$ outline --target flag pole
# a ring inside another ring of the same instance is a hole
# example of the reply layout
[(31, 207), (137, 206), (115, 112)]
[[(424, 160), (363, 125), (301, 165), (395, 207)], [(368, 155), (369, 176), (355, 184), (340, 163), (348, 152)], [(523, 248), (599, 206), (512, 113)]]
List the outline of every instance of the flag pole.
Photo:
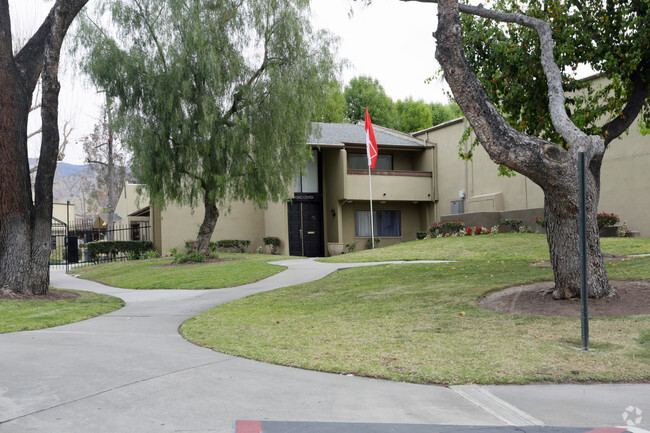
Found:
[(369, 186), (370, 198), (369, 196), (370, 206), (370, 215), (371, 237), (371, 244), (373, 250), (375, 248), (374, 235), (374, 216), (372, 202), (372, 191), (371, 170), (375, 167), (378, 154), (378, 149), (368, 109), (366, 106), (365, 121), (366, 143), (366, 148), (368, 160)]
[(373, 220), (374, 220), (373, 216), (374, 216), (373, 212), (372, 195), (372, 189), (371, 172), (371, 168), (369, 165), (369, 190), (370, 194), (369, 199), (370, 197), (370, 214), (371, 236), (371, 241), (372, 249), (375, 249)]

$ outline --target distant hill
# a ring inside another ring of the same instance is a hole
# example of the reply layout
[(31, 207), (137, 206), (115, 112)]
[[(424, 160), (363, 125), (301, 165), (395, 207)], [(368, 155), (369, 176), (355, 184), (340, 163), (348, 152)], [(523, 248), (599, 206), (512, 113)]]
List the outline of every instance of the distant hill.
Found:
[[(65, 202), (69, 200), (77, 206), (77, 212), (81, 212), (82, 182), (82, 178), (86, 178), (94, 182), (96, 175), (90, 169), (90, 165), (81, 165), (58, 162), (53, 185), (53, 198), (54, 202)], [(30, 167), (36, 164), (36, 158), (29, 158)]]
[[(75, 204), (77, 213), (82, 213), (82, 179), (86, 179), (95, 185), (96, 174), (91, 169), (89, 164), (81, 165), (58, 162), (53, 185), (53, 202), (64, 203), (69, 200), (71, 203)], [(36, 163), (36, 158), (30, 158), (29, 161), (30, 167)], [(135, 181), (131, 177), (129, 169), (127, 176), (128, 181)]]

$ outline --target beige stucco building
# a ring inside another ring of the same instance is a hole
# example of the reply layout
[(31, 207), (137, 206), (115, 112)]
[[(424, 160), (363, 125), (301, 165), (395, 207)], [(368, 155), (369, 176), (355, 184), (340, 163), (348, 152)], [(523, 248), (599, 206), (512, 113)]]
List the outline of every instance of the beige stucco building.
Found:
[[(438, 200), (435, 206), (436, 220), (454, 218), (459, 206), (463, 208), (464, 219), (474, 213), (483, 213), (480, 218), (485, 218), (485, 213), (493, 212), (506, 213), (514, 211), (529, 210), (518, 214), (527, 216), (529, 226), (535, 216), (543, 217), (543, 194), (542, 189), (520, 173), (511, 178), (498, 176), (497, 165), (491, 161), (485, 150), (480, 146), (474, 149), (472, 161), (461, 160), (458, 155), (458, 144), (466, 125), (465, 119), (461, 118), (412, 134), (428, 143), (435, 143), (435, 177), (438, 181)], [(598, 212), (616, 213), (628, 226), (630, 230), (637, 232), (643, 237), (650, 237), (650, 191), (650, 137), (641, 135), (638, 123), (635, 123), (621, 139), (613, 141), (606, 152), (601, 171), (601, 191)]]
[[(377, 168), (371, 174), (375, 233), (382, 246), (413, 240), (433, 222), (448, 219), (476, 220), (475, 224), (487, 225), (504, 217), (524, 216), (529, 226), (536, 217), (543, 217), (543, 194), (540, 188), (521, 174), (510, 178), (498, 176), (497, 166), (491, 161), (482, 147), (477, 148), (471, 161), (461, 160), (458, 155), (458, 144), (466, 124), (461, 118), (409, 135), (375, 125), (379, 154)], [(287, 194), (287, 200), (260, 208), (250, 203), (232, 202), (227, 212), (222, 209), (212, 240), (242, 239), (251, 241), (251, 251), (262, 245), (264, 236), (275, 236), (281, 239), (280, 254), (319, 256), (328, 255), (328, 246), (342, 250), (346, 244), (356, 243), (356, 250), (365, 249), (370, 235), (369, 179), (365, 149), (364, 125), (318, 123), (308, 145), (312, 148), (313, 158)], [(646, 171), (650, 164), (650, 139), (641, 135), (635, 125), (627, 135), (611, 144), (603, 163), (600, 211), (617, 213), (630, 229), (650, 237), (647, 214), (650, 210), (650, 177)], [(203, 217), (203, 210), (170, 204), (163, 209), (149, 203), (145, 195), (137, 194), (138, 185), (127, 185), (115, 210), (132, 226), (150, 221), (154, 247), (165, 255), (173, 248), (182, 248), (186, 241), (195, 239)]]
[[(251, 241), (251, 251), (264, 244), (262, 239), (268, 235), (281, 238), (280, 254), (315, 256), (327, 255), (328, 244), (342, 248), (345, 244), (356, 242), (357, 249), (364, 249), (370, 236), (370, 221), (369, 180), (365, 150), (365, 132), (363, 124), (316, 124), (310, 145), (314, 157), (288, 193), (286, 202), (270, 203), (263, 209), (250, 203), (232, 202), (227, 212), (222, 210), (212, 240), (243, 239)], [(380, 154), (377, 168), (372, 174), (373, 205), (375, 232), (383, 246), (414, 239), (417, 231), (424, 230), (434, 219), (435, 186), (433, 173), (434, 159), (434, 146), (404, 133), (376, 126), (375, 132)], [(136, 185), (127, 185), (123, 191), (115, 212), (125, 216), (129, 224), (150, 218), (154, 247), (165, 255), (173, 248), (181, 249), (186, 241), (195, 239), (203, 217), (203, 210), (170, 204), (163, 209), (149, 204), (145, 197), (139, 197)]]

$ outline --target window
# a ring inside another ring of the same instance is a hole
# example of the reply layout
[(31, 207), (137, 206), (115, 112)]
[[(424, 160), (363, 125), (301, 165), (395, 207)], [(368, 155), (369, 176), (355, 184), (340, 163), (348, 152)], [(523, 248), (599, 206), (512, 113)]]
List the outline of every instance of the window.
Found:
[(313, 159), (307, 163), (304, 173), (299, 173), (296, 177), (294, 183), (294, 193), (315, 193), (319, 192), (318, 185), (318, 154), (317, 150), (312, 150)]
[[(348, 153), (348, 169), (355, 170), (368, 170), (368, 161), (366, 153)], [(393, 162), (392, 155), (388, 154), (379, 154), (377, 160), (375, 170), (393, 170)]]
[[(378, 211), (373, 211), (374, 216), (373, 220), (374, 236), (397, 237), (401, 237), (401, 212), (397, 210), (380, 210)], [(355, 235), (359, 237), (370, 237), (370, 211), (355, 211)]]
[(140, 239), (140, 224), (138, 223), (135, 223), (131, 224), (131, 240), (135, 241), (139, 241)]

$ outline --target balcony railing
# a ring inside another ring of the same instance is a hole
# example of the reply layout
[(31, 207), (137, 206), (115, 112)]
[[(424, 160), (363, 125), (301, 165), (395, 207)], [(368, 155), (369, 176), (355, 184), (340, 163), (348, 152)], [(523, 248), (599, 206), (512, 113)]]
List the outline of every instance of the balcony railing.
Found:
[[(423, 171), (384, 170), (382, 171), (372, 171), (372, 178), (373, 200), (419, 201), (432, 201), (433, 191), (432, 173)], [(345, 193), (343, 198), (349, 200), (368, 200), (369, 191), (367, 178), (368, 174), (368, 170), (348, 170), (347, 173)]]

